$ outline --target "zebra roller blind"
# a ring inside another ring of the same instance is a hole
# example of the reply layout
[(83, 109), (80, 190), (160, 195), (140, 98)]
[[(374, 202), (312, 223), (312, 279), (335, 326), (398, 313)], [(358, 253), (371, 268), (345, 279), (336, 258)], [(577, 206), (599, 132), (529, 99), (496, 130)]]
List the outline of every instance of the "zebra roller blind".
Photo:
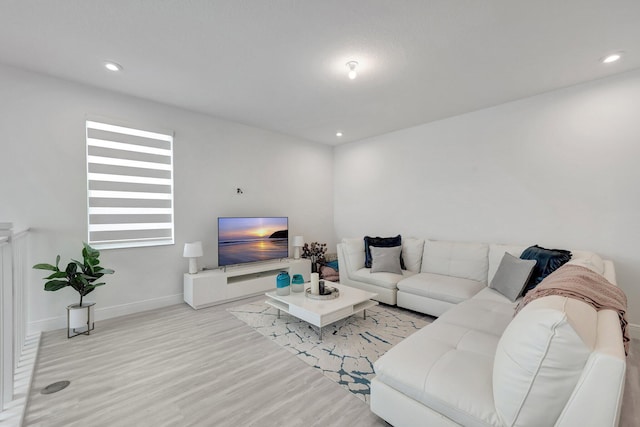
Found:
[(97, 249), (166, 245), (174, 243), (173, 198), (173, 135), (146, 131), (86, 120), (86, 129), (88, 204), (88, 243)]

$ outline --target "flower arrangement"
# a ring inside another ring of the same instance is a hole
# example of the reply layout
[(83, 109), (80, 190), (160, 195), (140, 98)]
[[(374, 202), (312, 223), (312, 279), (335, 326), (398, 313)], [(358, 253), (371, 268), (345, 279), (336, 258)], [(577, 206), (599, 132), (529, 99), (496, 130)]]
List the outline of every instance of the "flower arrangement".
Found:
[(324, 255), (327, 251), (327, 245), (328, 244), (324, 243), (313, 242), (309, 244), (306, 242), (302, 248), (302, 253), (301, 257), (311, 259), (312, 262), (324, 262)]

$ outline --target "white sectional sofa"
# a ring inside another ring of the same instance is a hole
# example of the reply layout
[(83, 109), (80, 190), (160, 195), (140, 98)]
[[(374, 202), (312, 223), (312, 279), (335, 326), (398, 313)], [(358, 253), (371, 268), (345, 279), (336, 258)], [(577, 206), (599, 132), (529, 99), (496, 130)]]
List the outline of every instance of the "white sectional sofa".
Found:
[[(394, 426), (617, 426), (626, 370), (626, 363), (620, 323), (617, 312), (610, 310), (597, 311), (585, 302), (558, 296), (548, 296), (532, 301), (514, 317), (516, 303), (488, 287), (506, 251), (518, 257), (526, 247), (491, 244), (446, 242), (417, 239), (403, 239), (406, 270), (401, 273), (371, 273), (364, 268), (364, 245), (361, 239), (344, 239), (338, 246), (341, 283), (377, 292), (384, 303), (393, 304), (440, 317), (393, 348), (374, 363), (376, 375), (371, 384), (371, 410)], [(572, 263), (591, 269), (616, 284), (613, 263), (591, 252), (573, 251)]]

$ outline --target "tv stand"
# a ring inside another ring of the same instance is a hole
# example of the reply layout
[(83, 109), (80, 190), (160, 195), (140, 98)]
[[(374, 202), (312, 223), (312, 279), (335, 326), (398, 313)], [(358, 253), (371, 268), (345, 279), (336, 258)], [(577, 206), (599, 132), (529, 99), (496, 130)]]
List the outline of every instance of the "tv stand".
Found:
[(207, 270), (192, 274), (185, 273), (183, 278), (184, 294), (184, 301), (192, 307), (198, 309), (248, 297), (261, 294), (267, 291), (275, 289), (276, 285), (276, 276), (282, 271), (288, 272), (291, 277), (295, 274), (301, 274), (306, 282), (310, 281), (311, 262), (307, 259), (283, 259), (278, 261), (236, 266), (223, 269)]

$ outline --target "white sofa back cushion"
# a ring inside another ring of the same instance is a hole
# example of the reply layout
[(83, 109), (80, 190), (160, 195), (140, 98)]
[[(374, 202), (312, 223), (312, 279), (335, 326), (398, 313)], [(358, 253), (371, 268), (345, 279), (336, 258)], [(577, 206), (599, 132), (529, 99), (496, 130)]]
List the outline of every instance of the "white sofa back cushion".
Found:
[(420, 271), (422, 260), (425, 241), (424, 239), (410, 238), (406, 238), (402, 237), (402, 255), (406, 269), (416, 273)]
[(604, 266), (604, 262), (602, 258), (597, 254), (593, 252), (580, 250), (572, 250), (572, 259), (566, 264), (570, 264), (579, 265), (588, 268), (597, 273), (603, 275), (605, 270)]
[(469, 243), (426, 240), (424, 247), (421, 272), (464, 278), (474, 280), (482, 283), (487, 284), (488, 259), (488, 245), (481, 243)]
[(516, 315), (504, 332), (498, 344), (494, 361), (493, 380), (493, 391), (496, 408), (503, 423), (508, 426), (523, 425), (554, 425), (572, 394), (595, 345), (598, 327), (598, 314), (591, 306), (581, 301), (558, 296), (549, 296), (532, 301)]
[(343, 252), (345, 256), (345, 260), (348, 264), (345, 269), (348, 272), (354, 272), (364, 267), (365, 261), (364, 242), (364, 238), (342, 238), (343, 248)]

